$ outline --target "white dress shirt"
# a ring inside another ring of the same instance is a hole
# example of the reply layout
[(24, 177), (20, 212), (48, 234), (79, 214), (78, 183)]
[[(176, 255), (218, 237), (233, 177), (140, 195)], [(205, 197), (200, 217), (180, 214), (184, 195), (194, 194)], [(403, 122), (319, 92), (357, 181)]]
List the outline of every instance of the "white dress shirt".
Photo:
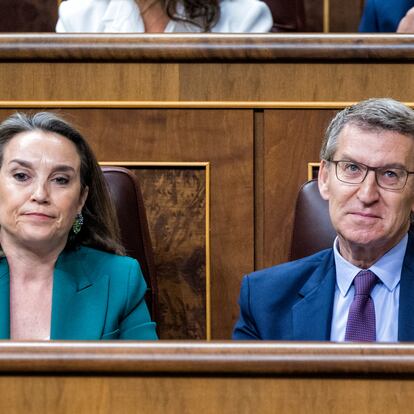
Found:
[[(59, 10), (59, 19), (55, 31), (73, 33), (78, 32), (111, 33), (144, 33), (145, 29), (138, 5), (135, 0), (68, 0), (61, 3)], [(220, 17), (210, 32), (223, 33), (229, 33), (266, 32), (270, 31), (273, 24), (272, 14), (266, 4), (259, 0), (220, 0)], [(201, 28), (190, 23), (180, 21), (170, 20), (165, 29), (165, 33), (178, 32), (202, 32)], [(184, 7), (179, 4), (177, 14), (184, 15)]]
[[(407, 234), (399, 243), (390, 250), (368, 269), (379, 277), (379, 281), (373, 289), (371, 293), (375, 308), (376, 322), (376, 335), (377, 341), (384, 342), (398, 342), (398, 324), (399, 302), (400, 283), (402, 267), (408, 240)], [(349, 309), (354, 297), (354, 289), (353, 280), (356, 275), (362, 270), (344, 259), (340, 254), (338, 248), (338, 241), (336, 238), (333, 245), (336, 270), (336, 283), (333, 312), (331, 331), (331, 341), (344, 341)]]

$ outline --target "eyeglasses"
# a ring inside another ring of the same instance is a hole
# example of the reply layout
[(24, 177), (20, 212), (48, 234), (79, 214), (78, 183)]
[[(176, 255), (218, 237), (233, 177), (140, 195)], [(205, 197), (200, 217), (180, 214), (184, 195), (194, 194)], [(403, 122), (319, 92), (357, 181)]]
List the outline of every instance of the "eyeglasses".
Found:
[(361, 184), (365, 179), (369, 171), (374, 171), (377, 185), (383, 189), (396, 190), (400, 190), (404, 188), (406, 184), (409, 175), (414, 174), (414, 173), (403, 168), (391, 167), (370, 167), (364, 164), (351, 161), (337, 160), (339, 161), (328, 161), (336, 165), (336, 176), (339, 181), (350, 184)]

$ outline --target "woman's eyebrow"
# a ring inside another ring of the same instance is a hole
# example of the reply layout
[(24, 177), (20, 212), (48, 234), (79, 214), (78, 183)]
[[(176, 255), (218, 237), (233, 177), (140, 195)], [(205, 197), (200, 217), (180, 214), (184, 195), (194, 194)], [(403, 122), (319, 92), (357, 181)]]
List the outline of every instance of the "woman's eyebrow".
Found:
[[(61, 171), (65, 172), (68, 171), (75, 172), (75, 168), (69, 165), (65, 164), (58, 164), (53, 167), (53, 171)], [(13, 159), (9, 161), (9, 164), (16, 163), (26, 168), (33, 168), (33, 164), (30, 162), (26, 160), (18, 159)]]
[(67, 165), (63, 164), (61, 165), (57, 165), (53, 167), (53, 171), (60, 171), (65, 172), (69, 171), (71, 172), (75, 172), (75, 168), (72, 168), (74, 167)]
[(28, 161), (20, 159), (13, 159), (9, 161), (9, 164), (16, 163), (24, 167), (31, 168), (33, 164)]

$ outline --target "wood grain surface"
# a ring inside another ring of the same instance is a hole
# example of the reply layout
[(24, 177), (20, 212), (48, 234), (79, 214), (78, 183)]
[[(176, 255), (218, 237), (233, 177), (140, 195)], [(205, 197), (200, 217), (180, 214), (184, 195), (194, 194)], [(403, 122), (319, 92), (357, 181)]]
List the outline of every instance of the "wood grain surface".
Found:
[(285, 378), (276, 378), (202, 377), (157, 376), (149, 377), (76, 377), (11, 376), (0, 378), (0, 391), (2, 395), (0, 402), (0, 409), (4, 412), (15, 414), (39, 413), (52, 414), (59, 412), (65, 414), (94, 413), (170, 413), (174, 414), (191, 413), (263, 413), (300, 414), (304, 412), (312, 414), (349, 414), (372, 413), (380, 414), (399, 413), (412, 413), (412, 398), (414, 383), (413, 379), (361, 379), (303, 378), (299, 379)]
[(237, 102), (270, 102), (353, 102), (373, 96), (392, 96), (403, 101), (410, 102), (414, 100), (409, 86), (414, 78), (414, 65), (407, 63), (392, 63), (386, 61), (378, 64), (373, 63), (369, 65), (363, 63), (343, 64), (328, 64), (319, 62), (310, 64), (292, 63), (282, 63), (268, 64), (252, 63), (216, 64), (211, 63), (195, 64), (136, 64), (58, 63), (54, 64), (38, 63), (0, 63), (0, 95), (4, 101), (76, 101), (133, 101), (150, 102), (154, 101)]
[(305, 62), (323, 60), (332, 62), (354, 60), (369, 62), (389, 60), (414, 61), (414, 35), (354, 34), (272, 34), (263, 34), (100, 34), (4, 34), (0, 36), (0, 61), (30, 61), (103, 62), (134, 62), (138, 63), (149, 62), (175, 63), (216, 62), (275, 62), (286, 61)]
[(305, 15), (306, 21), (306, 31), (311, 32), (324, 32), (324, 27), (323, 23), (324, 19), (323, 0), (304, 0)]
[(289, 255), (294, 215), (294, 207), (299, 188), (307, 180), (308, 168), (308, 162), (319, 162), (319, 153), (325, 129), (336, 111), (332, 110), (265, 110), (264, 157), (264, 201), (262, 210), (255, 214), (262, 214), (264, 225), (264, 239), (263, 266), (267, 267), (275, 263), (286, 261)]
[(359, 24), (362, 14), (365, 1), (363, 0), (347, 0), (346, 2), (339, 0), (329, 0), (330, 6), (330, 15), (329, 28), (331, 33), (340, 32), (358, 32), (358, 28)]
[(210, 281), (206, 274), (206, 172), (204, 168), (167, 167), (160, 169), (133, 168), (140, 182), (154, 251), (154, 256), (158, 286), (158, 326), (160, 339), (207, 339), (207, 322), (206, 318), (207, 306), (206, 283)]
[(0, 376), (21, 374), (25, 375), (42, 374), (52, 376), (59, 375), (148, 376), (156, 374), (163, 375), (222, 376), (228, 375), (252, 377), (272, 376), (277, 377), (318, 377), (329, 376), (337, 378), (366, 378), (370, 376), (394, 378), (400, 376), (414, 379), (414, 345), (409, 343), (399, 344), (373, 343), (288, 342), (276, 341), (100, 341), (21, 341), (17, 342), (0, 341)]
[(234, 343), (130, 342), (105, 344), (96, 342), (12, 343), (0, 342), (0, 411), (10, 413), (109, 413), (114, 412), (131, 413), (140, 412), (163, 413), (249, 413), (254, 412), (275, 413), (372, 413), (410, 413), (414, 388), (414, 352), (413, 345), (289, 343)]

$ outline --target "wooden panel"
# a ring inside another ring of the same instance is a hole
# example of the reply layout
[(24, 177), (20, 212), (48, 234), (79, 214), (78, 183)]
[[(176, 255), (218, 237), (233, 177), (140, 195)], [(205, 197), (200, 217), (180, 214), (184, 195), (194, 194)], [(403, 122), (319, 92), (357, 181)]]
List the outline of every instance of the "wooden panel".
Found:
[(0, 411), (7, 413), (125, 413), (147, 412), (156, 413), (299, 413), (322, 414), (341, 413), (411, 413), (414, 388), (413, 345), (382, 345), (295, 343), (197, 343), (129, 343), (125, 344), (71, 343), (23, 343), (0, 343)]
[(320, 32), (324, 31), (323, 23), (325, 18), (328, 17), (329, 27), (329, 32), (333, 33), (338, 32), (346, 32), (350, 33), (357, 32), (359, 23), (362, 13), (364, 2), (364, 0), (349, 0), (345, 1), (337, 0), (328, 0), (328, 16), (324, 16), (324, 0), (304, 0), (306, 16), (306, 32)]
[(0, 69), (0, 78), (2, 82), (0, 86), (0, 94), (3, 100), (79, 100), (157, 100), (178, 100), (178, 76), (177, 65), (168, 65), (146, 64), (142, 65), (101, 63), (97, 64), (79, 64), (63, 63), (54, 65), (38, 63), (32, 64), (25, 64), (24, 70), (16, 72), (16, 64), (1, 64)]
[(307, 181), (308, 167), (308, 162), (319, 161), (319, 152), (325, 130), (335, 111), (329, 110), (265, 110), (264, 150), (264, 201), (263, 210), (256, 213), (262, 215), (264, 224), (264, 251), (262, 260), (265, 267), (288, 260), (290, 248), (295, 203), (298, 191), (301, 185)]
[(306, 25), (306, 32), (323, 32), (323, 0), (304, 0), (305, 11)]
[(158, 298), (159, 334), (161, 339), (207, 339), (206, 320), (206, 285), (207, 281), (206, 272), (206, 173), (205, 169), (187, 168), (174, 168), (166, 167), (162, 169), (156, 169), (134, 168), (135, 172), (140, 182), (144, 200), (154, 252), (154, 258), (158, 283)]
[(346, 2), (341, 0), (330, 0), (330, 32), (358, 32), (358, 28), (359, 24), (362, 14), (364, 4), (364, 0), (347, 0)]
[(281, 63), (277, 65), (253, 64), (207, 64), (199, 65), (185, 64), (178, 66), (118, 64), (82, 64), (78, 65), (66, 64), (14, 64), (2, 63), (0, 67), (0, 95), (3, 100), (96, 100), (181, 101), (286, 101), (355, 101), (373, 96), (386, 96), (392, 94), (395, 98), (405, 101), (412, 101), (411, 87), (414, 77), (414, 65), (385, 63), (368, 65), (364, 64), (353, 64), (329, 65), (321, 63), (307, 64), (297, 64)]
[(0, 410), (11, 414), (18, 413), (36, 413), (53, 414), (57, 412), (66, 414), (119, 412), (126, 413), (148, 412), (153, 413), (253, 413), (251, 412), (302, 414), (306, 406), (306, 413), (327, 414), (375, 413), (379, 414), (398, 413), (411, 413), (414, 388), (414, 379), (356, 379), (304, 378), (300, 379), (282, 378), (246, 378), (150, 377), (142, 378), (106, 377), (102, 378), (90, 377), (23, 377), (14, 376), (0, 378), (0, 391), (3, 397), (0, 401)]
[[(77, 125), (87, 138), (100, 161), (113, 162), (122, 161), (183, 162), (190, 161), (211, 163), (211, 250), (212, 338), (221, 339), (229, 338), (238, 313), (237, 300), (241, 275), (254, 269), (253, 135), (252, 110), (157, 110), (121, 109), (66, 109), (59, 112)], [(184, 217), (171, 234), (174, 239), (169, 247), (176, 249), (157, 266), (165, 272), (169, 269), (169, 260), (178, 260), (180, 253), (178, 249), (184, 235), (188, 232), (187, 223), (192, 220), (199, 221), (200, 217), (191, 217), (194, 212), (189, 216)], [(187, 318), (171, 315), (175, 325), (167, 327), (166, 338), (201, 338), (204, 333), (199, 330), (204, 320), (199, 320), (199, 327), (184, 326)], [(188, 262), (180, 264), (184, 278), (197, 278), (201, 269), (196, 267), (199, 248), (196, 243), (193, 247), (195, 256), (187, 258)], [(0, 110), (0, 118), (4, 119), (11, 110)], [(188, 315), (188, 320), (198, 319), (199, 314)], [(153, 221), (153, 230), (163, 224)], [(161, 219), (149, 211), (154, 220)], [(194, 274), (189, 273), (193, 264)], [(191, 313), (191, 307), (184, 311)], [(160, 249), (169, 248), (165, 244)]]
[(0, 13), (0, 32), (54, 32), (57, 19), (57, 0), (1, 0)]
[(344, 64), (330, 65), (322, 63), (304, 64), (281, 63), (276, 66), (268, 64), (228, 64), (218, 65), (208, 64), (195, 66), (183, 65), (181, 73), (187, 80), (181, 87), (180, 96), (182, 100), (211, 101), (220, 101), (228, 99), (236, 101), (339, 101), (355, 101), (374, 96), (387, 96), (392, 94), (394, 98), (406, 101), (411, 101), (413, 97), (411, 88), (406, 86), (413, 84), (414, 74), (414, 66), (410, 65), (385, 63), (379, 64)]

